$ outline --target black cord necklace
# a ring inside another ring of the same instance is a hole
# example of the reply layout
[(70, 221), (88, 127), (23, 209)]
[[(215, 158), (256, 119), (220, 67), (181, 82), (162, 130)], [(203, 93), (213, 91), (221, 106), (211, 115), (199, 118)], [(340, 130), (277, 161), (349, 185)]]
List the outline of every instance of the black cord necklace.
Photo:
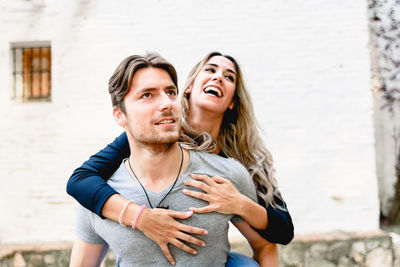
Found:
[[(169, 206), (167, 205), (162, 205), (161, 207), (161, 204), (166, 198), (170, 193), (174, 187), (178, 179), (182, 168), (184, 156), (183, 151), (180, 145), (178, 144), (179, 147), (181, 152), (181, 160), (179, 170), (176, 178), (172, 186), (165, 196), (163, 197), (156, 207), (156, 208), (160, 208), (169, 209)], [(152, 209), (153, 207), (149, 198), (146, 190), (140, 181), (137, 177), (133, 170), (131, 166), (130, 159), (128, 159), (128, 164), (131, 171), (133, 175), (139, 183), (143, 190), (145, 194), (149, 204)]]

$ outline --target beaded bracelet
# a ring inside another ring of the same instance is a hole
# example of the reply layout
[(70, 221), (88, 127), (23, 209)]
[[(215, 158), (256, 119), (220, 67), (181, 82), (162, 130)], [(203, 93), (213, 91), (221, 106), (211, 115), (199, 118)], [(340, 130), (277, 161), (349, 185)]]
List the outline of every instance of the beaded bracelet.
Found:
[(130, 204), (135, 202), (131, 200), (128, 200), (124, 205), (119, 215), (118, 221), (120, 225), (125, 226), (127, 226), (123, 223), (122, 218), (127, 209), (129, 205)]
[(136, 215), (133, 221), (132, 222), (132, 229), (136, 229), (136, 225), (140, 216), (142, 213), (145, 208), (146, 210), (146, 205), (142, 205)]

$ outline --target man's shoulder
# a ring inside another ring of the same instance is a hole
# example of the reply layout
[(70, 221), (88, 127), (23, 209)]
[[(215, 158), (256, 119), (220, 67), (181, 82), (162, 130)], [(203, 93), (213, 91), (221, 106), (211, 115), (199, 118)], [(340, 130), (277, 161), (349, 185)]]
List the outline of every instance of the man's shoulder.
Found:
[(193, 158), (194, 163), (199, 164), (205, 165), (210, 169), (218, 171), (220, 176), (227, 175), (244, 174), (242, 173), (248, 174), (247, 170), (240, 162), (235, 159), (231, 158), (225, 158), (218, 155), (205, 152), (195, 151), (191, 151)]
[(200, 151), (191, 150), (191, 153), (195, 154), (197, 156), (202, 160), (209, 162), (213, 162), (216, 164), (230, 164), (239, 166), (243, 166), (242, 164), (235, 159), (231, 158), (227, 158), (220, 156), (216, 154)]
[(123, 160), (118, 168), (110, 177), (108, 181), (108, 183), (114, 183), (122, 180), (127, 176), (129, 176), (129, 174), (126, 170), (125, 165), (125, 160)]

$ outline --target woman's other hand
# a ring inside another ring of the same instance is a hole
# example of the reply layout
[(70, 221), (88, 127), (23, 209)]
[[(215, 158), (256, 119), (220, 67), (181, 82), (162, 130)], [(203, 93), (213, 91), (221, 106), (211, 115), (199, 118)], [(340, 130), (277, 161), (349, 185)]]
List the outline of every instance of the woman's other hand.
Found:
[(145, 234), (149, 238), (158, 244), (166, 257), (171, 264), (175, 266), (175, 261), (168, 248), (168, 243), (169, 243), (191, 254), (195, 255), (197, 254), (197, 250), (187, 245), (182, 241), (201, 247), (205, 246), (205, 242), (191, 235), (193, 234), (204, 235), (208, 232), (204, 229), (203, 229), (183, 224), (174, 219), (186, 219), (192, 216), (193, 212), (192, 211), (184, 212), (179, 212), (167, 209), (156, 208), (154, 209), (145, 209), (138, 220), (137, 228)]
[(210, 204), (200, 208), (190, 207), (189, 209), (196, 213), (200, 213), (217, 212), (225, 214), (237, 214), (238, 203), (240, 203), (243, 196), (228, 179), (222, 178), (224, 177), (215, 176), (211, 178), (206, 175), (192, 174), (191, 177), (195, 180), (185, 180), (184, 183), (187, 186), (196, 187), (204, 192), (200, 192), (186, 189), (182, 190), (184, 194), (206, 201)]

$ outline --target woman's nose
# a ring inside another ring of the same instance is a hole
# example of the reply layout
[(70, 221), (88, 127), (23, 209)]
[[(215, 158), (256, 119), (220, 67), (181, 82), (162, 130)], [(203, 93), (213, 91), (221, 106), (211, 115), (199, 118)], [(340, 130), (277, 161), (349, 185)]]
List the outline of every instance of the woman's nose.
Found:
[(222, 83), (222, 74), (218, 72), (217, 71), (214, 75), (213, 80), (218, 81), (221, 83)]

